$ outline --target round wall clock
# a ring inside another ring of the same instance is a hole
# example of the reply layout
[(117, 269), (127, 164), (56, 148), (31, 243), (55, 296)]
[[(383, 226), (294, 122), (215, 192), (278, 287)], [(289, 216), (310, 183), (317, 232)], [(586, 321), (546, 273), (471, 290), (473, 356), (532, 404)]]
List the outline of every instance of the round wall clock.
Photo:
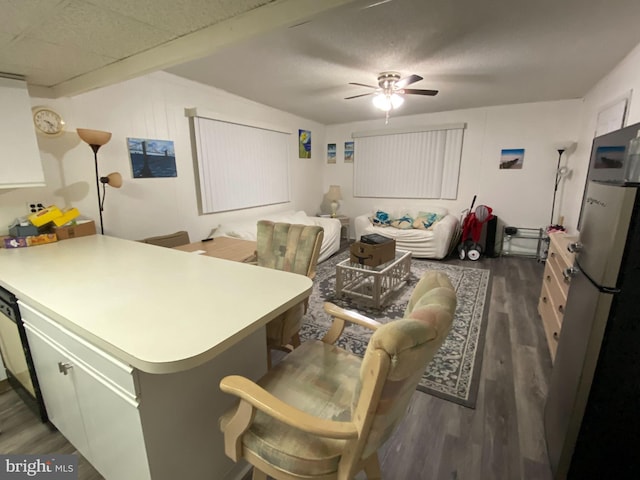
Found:
[(49, 108), (44, 108), (40, 107), (33, 110), (33, 117), (34, 125), (38, 131), (46, 135), (52, 136), (60, 134), (63, 131), (65, 123), (60, 114)]

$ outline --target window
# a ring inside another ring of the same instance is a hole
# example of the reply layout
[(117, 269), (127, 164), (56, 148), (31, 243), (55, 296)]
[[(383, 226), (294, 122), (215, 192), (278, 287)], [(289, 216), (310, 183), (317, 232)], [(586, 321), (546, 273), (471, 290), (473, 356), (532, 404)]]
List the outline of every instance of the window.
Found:
[(197, 116), (194, 110), (187, 110), (195, 144), (200, 206), (203, 214), (288, 202), (290, 198), (289, 187), (289, 157), (290, 133)]
[(354, 196), (362, 197), (409, 198), (431, 198), (456, 199), (462, 147), (464, 124), (430, 127), (421, 127), (413, 129), (394, 130), (354, 133), (355, 145), (354, 180)]

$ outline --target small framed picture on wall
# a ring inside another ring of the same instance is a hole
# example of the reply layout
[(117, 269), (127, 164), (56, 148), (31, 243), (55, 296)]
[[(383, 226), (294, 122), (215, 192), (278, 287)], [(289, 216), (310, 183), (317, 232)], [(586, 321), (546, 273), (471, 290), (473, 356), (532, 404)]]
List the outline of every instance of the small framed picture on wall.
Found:
[(525, 150), (521, 148), (514, 149), (502, 149), (500, 158), (499, 169), (522, 169), (523, 165)]
[(170, 140), (163, 140), (136, 138), (127, 138), (127, 143), (132, 170), (132, 178), (174, 177), (177, 177), (174, 142)]
[(327, 163), (330, 164), (335, 164), (336, 162), (336, 144), (334, 143), (329, 143), (331, 144), (327, 144)]
[(349, 142), (345, 142), (344, 153), (344, 162), (347, 163), (353, 163), (354, 161), (354, 142), (352, 141), (347, 141)]
[(311, 133), (310, 131), (299, 129), (299, 158), (311, 158)]

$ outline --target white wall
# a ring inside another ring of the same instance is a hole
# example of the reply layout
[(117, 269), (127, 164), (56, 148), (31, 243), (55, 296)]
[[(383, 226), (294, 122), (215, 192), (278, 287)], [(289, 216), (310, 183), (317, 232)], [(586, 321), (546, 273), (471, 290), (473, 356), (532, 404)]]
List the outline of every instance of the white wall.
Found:
[[(98, 156), (100, 176), (117, 170), (123, 175), (124, 185), (118, 190), (107, 188), (104, 216), (105, 233), (123, 238), (136, 239), (183, 229), (188, 230), (193, 240), (204, 238), (220, 222), (253, 217), (258, 213), (289, 209), (304, 210), (311, 214), (318, 212), (322, 198), (321, 178), (323, 165), (324, 126), (224, 92), (162, 72), (152, 74), (70, 98), (59, 100), (33, 99), (33, 105), (44, 104), (57, 108), (67, 121), (67, 133), (58, 138), (38, 138), (47, 184), (46, 188), (0, 191), (0, 233), (6, 233), (7, 226), (15, 217), (26, 213), (26, 201), (33, 200), (53, 203), (61, 207), (75, 206), (84, 214), (98, 221), (93, 153), (87, 145), (80, 141), (75, 131), (77, 127), (111, 131), (113, 135), (111, 141), (100, 149)], [(234, 118), (241, 122), (265, 124), (283, 127), (292, 132), (290, 165), (291, 203), (209, 215), (198, 215), (192, 152), (188, 124), (183, 109), (192, 107)], [(127, 137), (173, 140), (176, 152), (177, 178), (133, 179), (126, 143)], [(312, 159), (297, 159), (297, 133), (299, 128), (310, 130), (312, 134)]]
[[(326, 127), (221, 91), (160, 72), (75, 97), (55, 100), (33, 98), (32, 105), (50, 105), (62, 113), (68, 124), (67, 134), (53, 139), (38, 137), (47, 186), (43, 188), (0, 190), (0, 234), (6, 233), (8, 224), (17, 216), (26, 214), (26, 201), (41, 201), (65, 207), (75, 206), (88, 216), (97, 219), (92, 152), (75, 134), (75, 127), (103, 129), (114, 132), (113, 139), (99, 153), (101, 175), (118, 170), (124, 175), (125, 184), (121, 190), (108, 190), (105, 215), (105, 232), (126, 238), (139, 238), (186, 228), (194, 239), (208, 235), (211, 228), (226, 220), (252, 217), (257, 213), (289, 208), (303, 209), (312, 214), (319, 210), (323, 195), (331, 184), (341, 184), (344, 198), (339, 211), (352, 217), (379, 205), (402, 205), (408, 201), (352, 198), (352, 164), (343, 163), (343, 142), (350, 139), (351, 132), (384, 128), (384, 119)], [(459, 122), (466, 122), (458, 198), (454, 201), (432, 201), (447, 206), (456, 215), (468, 207), (474, 194), (478, 196), (477, 204), (489, 204), (504, 223), (528, 227), (545, 225), (549, 222), (557, 157), (554, 144), (558, 140), (577, 139), (577, 149), (562, 159), (573, 172), (561, 185), (555, 212), (565, 217), (565, 225), (572, 232), (577, 223), (597, 114), (602, 107), (633, 89), (627, 125), (640, 121), (640, 49), (639, 45), (606, 77), (589, 92), (584, 99), (472, 109), (406, 117), (391, 116), (389, 128)], [(295, 133), (299, 127), (313, 132), (312, 159), (298, 159), (296, 139), (292, 136), (291, 180), (292, 204), (202, 216), (198, 215), (194, 188), (195, 182), (187, 120), (183, 112), (184, 107), (196, 107), (251, 121), (285, 126)], [(171, 179), (132, 179), (126, 145), (128, 136), (175, 140), (178, 177)], [(526, 148), (523, 170), (498, 170), (498, 162), (501, 148)], [(337, 164), (326, 164), (326, 143), (337, 143)], [(411, 200), (411, 204), (419, 207), (432, 202)]]
[[(523, 227), (542, 227), (549, 224), (558, 155), (554, 147), (555, 142), (578, 137), (582, 104), (581, 100), (567, 100), (463, 110), (403, 117), (392, 116), (387, 127), (392, 128), (465, 122), (467, 126), (464, 136), (458, 195), (457, 200), (414, 200), (356, 198), (352, 197), (353, 173), (353, 164), (344, 164), (343, 159), (344, 141), (349, 141), (352, 132), (385, 129), (382, 113), (380, 120), (328, 126), (326, 139), (328, 143), (338, 143), (337, 164), (325, 164), (325, 192), (329, 184), (342, 185), (343, 199), (339, 212), (352, 217), (369, 211), (378, 206), (409, 206), (417, 208), (431, 204), (446, 206), (456, 217), (470, 206), (473, 196), (477, 195), (476, 205), (484, 204), (491, 207), (503, 223)], [(524, 168), (518, 170), (499, 170), (500, 151), (505, 148), (525, 148)], [(356, 149), (353, 161), (358, 162), (358, 153)], [(389, 168), (393, 168), (393, 159), (389, 160)]]
[(622, 96), (633, 90), (627, 120), (625, 126), (640, 122), (640, 45), (638, 45), (604, 78), (585, 96), (582, 117), (582, 122), (576, 152), (570, 159), (568, 165), (573, 171), (573, 175), (566, 183), (563, 201), (565, 205), (566, 223), (570, 230), (575, 233), (579, 215), (589, 163), (591, 148), (595, 130), (598, 113), (601, 109)]

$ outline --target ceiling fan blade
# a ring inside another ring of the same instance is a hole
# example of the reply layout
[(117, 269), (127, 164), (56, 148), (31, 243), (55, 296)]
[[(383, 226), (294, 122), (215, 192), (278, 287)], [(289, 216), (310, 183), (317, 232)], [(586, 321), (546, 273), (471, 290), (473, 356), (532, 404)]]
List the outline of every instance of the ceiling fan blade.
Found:
[(369, 93), (361, 94), (353, 96), (347, 97), (344, 98), (346, 99), (351, 99), (366, 96), (375, 94), (373, 93), (375, 92), (371, 92)]
[(404, 87), (419, 81), (423, 79), (424, 78), (418, 75), (414, 74), (407, 77), (401, 79), (396, 82), (396, 87), (399, 88), (404, 88)]
[(404, 93), (407, 94), (413, 94), (424, 95), (433, 96), (437, 95), (438, 91), (439, 90), (435, 90), (415, 89), (403, 89)]
[(349, 82), (350, 86), (351, 85), (361, 86), (369, 88), (374, 88), (374, 89), (378, 88), (378, 87), (365, 84), (353, 82)]

